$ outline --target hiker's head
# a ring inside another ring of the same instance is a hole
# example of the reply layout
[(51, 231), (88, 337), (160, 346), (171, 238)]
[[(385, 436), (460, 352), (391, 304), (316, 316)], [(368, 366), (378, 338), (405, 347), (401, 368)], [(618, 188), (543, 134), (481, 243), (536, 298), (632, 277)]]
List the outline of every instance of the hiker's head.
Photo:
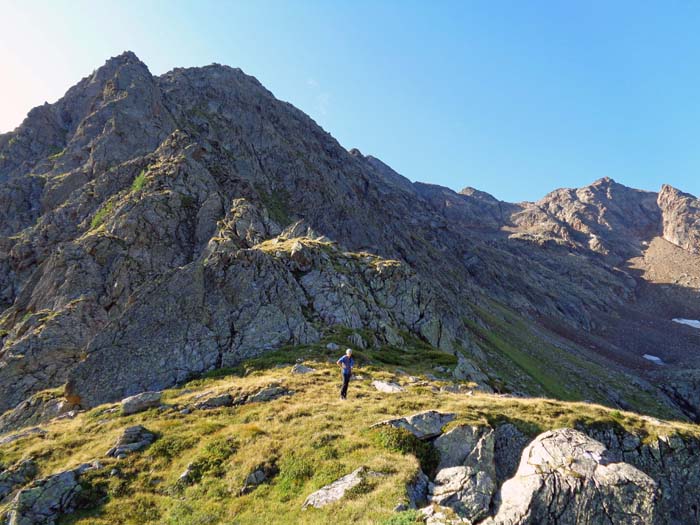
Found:
[(346, 355), (351, 356), (353, 352), (352, 353), (352, 349), (348, 348), (346, 350)]

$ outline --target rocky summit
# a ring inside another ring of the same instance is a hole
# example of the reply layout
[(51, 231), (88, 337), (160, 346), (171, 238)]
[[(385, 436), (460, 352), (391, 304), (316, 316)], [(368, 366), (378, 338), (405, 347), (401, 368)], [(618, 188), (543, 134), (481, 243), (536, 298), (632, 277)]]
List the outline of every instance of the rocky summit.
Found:
[[(692, 489), (699, 479), (700, 347), (700, 199), (666, 185), (658, 193), (628, 188), (606, 177), (579, 189), (557, 189), (536, 202), (506, 203), (469, 186), (460, 191), (407, 180), (377, 158), (344, 147), (295, 106), (278, 100), (253, 77), (223, 65), (176, 69), (157, 77), (132, 53), (126, 51), (81, 80), (57, 102), (34, 108), (15, 131), (0, 135), (0, 514), (9, 523), (325, 523), (411, 523), (696, 523), (700, 506)], [(362, 405), (345, 420), (336, 416), (334, 361), (349, 345), (363, 371), (351, 385)]]

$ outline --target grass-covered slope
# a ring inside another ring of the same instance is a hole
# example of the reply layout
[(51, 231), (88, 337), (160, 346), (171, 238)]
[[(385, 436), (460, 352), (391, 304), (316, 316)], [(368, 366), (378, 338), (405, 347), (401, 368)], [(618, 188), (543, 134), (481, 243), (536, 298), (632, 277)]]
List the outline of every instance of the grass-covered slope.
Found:
[(566, 339), (546, 329), (542, 325), (525, 319), (503, 305), (487, 299), (482, 307), (473, 307), (480, 321), (465, 320), (474, 342), (483, 352), (486, 366), (491, 372), (493, 385), (497, 390), (516, 391), (530, 395), (537, 395), (570, 401), (586, 401), (611, 406), (622, 406), (646, 414), (668, 418), (686, 418), (673, 404), (663, 402), (664, 397), (655, 386), (625, 371), (617, 364), (587, 349), (582, 345)]
[[(533, 437), (545, 429), (596, 425), (627, 429), (648, 438), (661, 434), (700, 434), (696, 425), (661, 421), (596, 405), (536, 398), (522, 399), (474, 392), (471, 396), (438, 390), (446, 381), (426, 378), (426, 365), (413, 365), (408, 355), (400, 369), (377, 361), (371, 355), (360, 355), (358, 360), (366, 364), (357, 371), (361, 378), (351, 384), (349, 401), (338, 400), (339, 372), (319, 349), (300, 347), (279, 351), (249, 362), (235, 370), (217, 372), (218, 377), (205, 377), (164, 393), (163, 402), (169, 406), (123, 417), (117, 405), (102, 405), (90, 411), (42, 425), (47, 434), (33, 434), (0, 447), (0, 464), (9, 465), (25, 457), (35, 457), (42, 477), (98, 458), (105, 467), (85, 476), (81, 502), (85, 509), (62, 518), (61, 524), (99, 524), (330, 523), (409, 523), (412, 513), (397, 514), (392, 509), (405, 498), (405, 485), (418, 472), (419, 458), (399, 451), (410, 447), (369, 427), (388, 417), (432, 409), (458, 414), (450, 426), (464, 422), (496, 424), (508, 420)], [(320, 509), (301, 510), (305, 496), (363, 465), (382, 474), (357, 487), (339, 503)], [(206, 398), (227, 392), (235, 396), (256, 391), (274, 382), (294, 392), (272, 401), (206, 410), (181, 411)], [(153, 445), (120, 461), (105, 455), (126, 427), (141, 424), (159, 436)], [(246, 476), (261, 465), (273, 466), (279, 473), (248, 494), (240, 495)], [(375, 379), (399, 381), (406, 391), (396, 394), (379, 393), (370, 383)], [(316, 371), (302, 375), (291, 374), (291, 366), (299, 356)], [(189, 465), (192, 472), (189, 485), (178, 480)]]

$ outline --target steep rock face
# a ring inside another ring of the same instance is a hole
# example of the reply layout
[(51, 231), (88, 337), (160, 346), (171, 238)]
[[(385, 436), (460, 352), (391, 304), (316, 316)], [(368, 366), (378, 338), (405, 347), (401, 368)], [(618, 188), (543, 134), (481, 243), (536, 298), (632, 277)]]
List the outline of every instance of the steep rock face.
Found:
[[(281, 345), (307, 343), (319, 340), (319, 326), (334, 325), (370, 329), (386, 341), (397, 337), (396, 329), (411, 331), (438, 346), (449, 343), (452, 337), (437, 321), (432, 297), (407, 267), (395, 261), (388, 261), (369, 254), (344, 253), (330, 242), (305, 238), (289, 239), (277, 237), (248, 248), (238, 248), (250, 234), (250, 228), (231, 226), (233, 219), (221, 223), (224, 228), (208, 247), (203, 258), (172, 272), (144, 288), (132, 307), (94, 338), (88, 348), (87, 357), (71, 374), (68, 392), (71, 401), (87, 406), (119, 398), (145, 390), (158, 390), (217, 367), (227, 367)], [(253, 214), (250, 219), (237, 221), (239, 225), (264, 223)], [(233, 235), (234, 231), (244, 234), (243, 238)]]
[(695, 254), (700, 253), (700, 200), (689, 194), (680, 191), (668, 185), (664, 185), (658, 196), (658, 204), (662, 211), (663, 217), (663, 237), (670, 242)]

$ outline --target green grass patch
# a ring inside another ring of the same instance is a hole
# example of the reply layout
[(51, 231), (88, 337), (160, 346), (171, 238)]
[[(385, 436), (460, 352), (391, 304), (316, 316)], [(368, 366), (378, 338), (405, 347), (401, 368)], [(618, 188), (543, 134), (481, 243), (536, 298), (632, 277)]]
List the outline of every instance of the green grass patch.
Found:
[(112, 213), (114, 209), (114, 201), (110, 199), (99, 208), (93, 217), (90, 224), (90, 230), (95, 229), (101, 226), (105, 221)]
[(137, 193), (142, 191), (147, 181), (147, 177), (146, 176), (147, 170), (143, 169), (139, 174), (133, 181), (131, 187), (131, 192)]
[(425, 523), (420, 512), (416, 510), (410, 510), (401, 512), (383, 521), (382, 521), (380, 525), (413, 525), (417, 523)]
[(288, 226), (293, 222), (289, 214), (289, 204), (288, 206), (289, 194), (284, 190), (274, 190), (272, 193), (268, 193), (261, 185), (257, 185), (256, 188), (260, 197), (268, 212), (270, 218), (282, 227)]
[(190, 479), (197, 483), (205, 476), (221, 477), (225, 472), (225, 462), (237, 451), (238, 445), (236, 441), (230, 437), (216, 439), (205, 446), (203, 451), (190, 466)]
[(280, 472), (276, 482), (276, 487), (281, 497), (282, 501), (287, 501), (297, 495), (306, 482), (314, 476), (316, 461), (311, 455), (294, 454), (283, 458), (280, 464)]

